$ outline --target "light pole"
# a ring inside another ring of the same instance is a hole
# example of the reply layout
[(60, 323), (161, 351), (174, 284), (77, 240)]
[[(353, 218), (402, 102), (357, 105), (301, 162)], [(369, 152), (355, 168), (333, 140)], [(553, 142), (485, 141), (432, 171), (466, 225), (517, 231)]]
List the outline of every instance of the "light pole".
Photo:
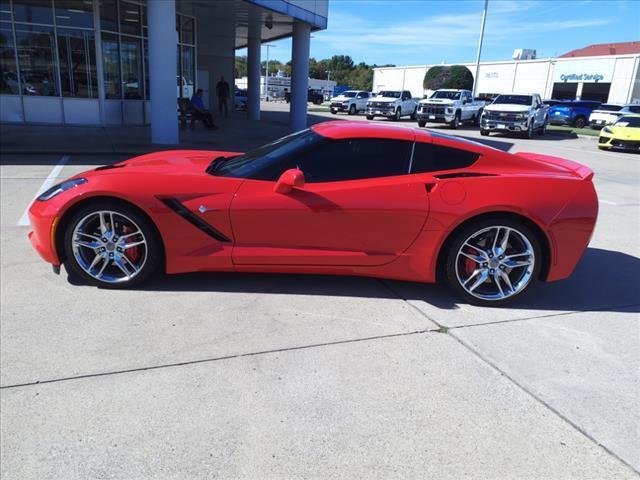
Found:
[(474, 99), (477, 95), (477, 88), (478, 82), (481, 53), (482, 48), (485, 25), (488, 5), (488, 0), (485, 0), (484, 5), (480, 35), (477, 54), (475, 73), (472, 94)]
[(271, 47), (275, 48), (276, 46), (271, 44), (267, 44), (263, 46), (265, 46), (267, 50), (266, 57), (266, 61), (265, 82), (265, 100), (267, 101), (269, 100), (268, 93), (268, 89), (269, 67), (269, 48)]

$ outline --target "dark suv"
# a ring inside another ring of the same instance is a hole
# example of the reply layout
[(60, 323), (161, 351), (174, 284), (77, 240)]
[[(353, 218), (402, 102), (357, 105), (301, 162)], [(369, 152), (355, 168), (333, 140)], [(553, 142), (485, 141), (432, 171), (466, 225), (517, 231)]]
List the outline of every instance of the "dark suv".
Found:
[(550, 107), (548, 114), (549, 122), (554, 125), (571, 125), (577, 128), (582, 128), (586, 126), (590, 115), (593, 110), (599, 107), (601, 103), (596, 101), (568, 100), (570, 101), (561, 101)]

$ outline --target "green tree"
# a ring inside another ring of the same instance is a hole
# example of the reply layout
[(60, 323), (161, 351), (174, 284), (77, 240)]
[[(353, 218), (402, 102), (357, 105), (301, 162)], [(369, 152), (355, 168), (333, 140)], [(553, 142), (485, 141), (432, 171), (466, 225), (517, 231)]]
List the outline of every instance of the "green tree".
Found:
[(464, 89), (471, 90), (473, 87), (473, 76), (471, 72), (467, 67), (458, 65), (452, 66), (435, 66), (428, 69), (425, 75), (423, 83), (424, 88), (429, 90), (448, 89)]

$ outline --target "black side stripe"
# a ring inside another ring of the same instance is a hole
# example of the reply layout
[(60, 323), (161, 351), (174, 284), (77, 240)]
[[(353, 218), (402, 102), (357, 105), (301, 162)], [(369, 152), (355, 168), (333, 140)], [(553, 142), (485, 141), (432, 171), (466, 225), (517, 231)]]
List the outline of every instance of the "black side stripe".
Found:
[(165, 198), (160, 199), (165, 205), (197, 228), (213, 238), (221, 242), (230, 242), (230, 239), (221, 232), (216, 229), (197, 215), (190, 211), (186, 206), (176, 199), (172, 198)]

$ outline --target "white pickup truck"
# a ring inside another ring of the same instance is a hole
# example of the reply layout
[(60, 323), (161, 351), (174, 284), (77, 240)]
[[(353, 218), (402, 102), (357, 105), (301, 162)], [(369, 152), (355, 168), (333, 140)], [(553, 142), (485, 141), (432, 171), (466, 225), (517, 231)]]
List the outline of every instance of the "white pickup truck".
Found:
[(468, 90), (446, 89), (438, 89), (429, 98), (421, 100), (418, 107), (417, 117), (419, 126), (423, 127), (428, 123), (445, 123), (455, 130), (463, 122), (469, 122), (478, 123), (486, 102), (474, 102), (472, 92)]
[(371, 120), (376, 116), (382, 116), (390, 118), (397, 121), (403, 116), (409, 116), (414, 120), (417, 109), (417, 100), (413, 98), (409, 91), (380, 91), (375, 97), (371, 98), (367, 104), (366, 111), (366, 116), (367, 120)]
[(330, 110), (332, 114), (336, 114), (338, 112), (346, 111), (350, 115), (365, 111), (368, 102), (370, 98), (370, 93), (366, 91), (349, 90), (341, 93), (330, 100)]
[(488, 135), (492, 132), (523, 133), (527, 138), (532, 138), (536, 132), (544, 135), (548, 121), (548, 109), (543, 103), (539, 94), (502, 94), (497, 96), (491, 104), (485, 107), (481, 118), (480, 129), (481, 135)]

